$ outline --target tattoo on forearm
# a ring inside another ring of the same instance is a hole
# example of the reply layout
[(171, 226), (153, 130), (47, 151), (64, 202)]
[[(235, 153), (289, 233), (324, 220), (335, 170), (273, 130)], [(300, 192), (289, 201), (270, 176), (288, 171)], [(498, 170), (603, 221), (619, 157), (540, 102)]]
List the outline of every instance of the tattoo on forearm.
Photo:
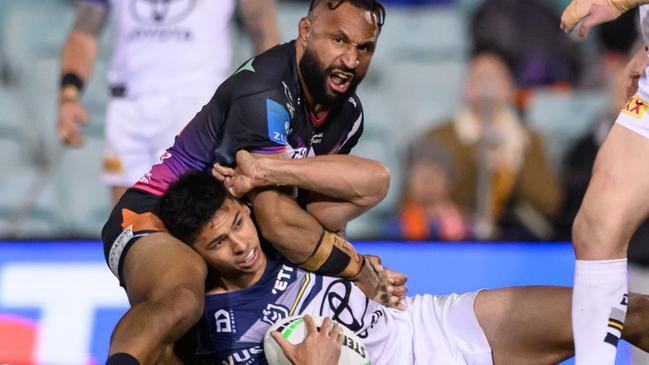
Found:
[(108, 15), (108, 11), (105, 7), (98, 4), (93, 4), (85, 2), (81, 2), (77, 7), (75, 24), (73, 30), (87, 33), (93, 36), (98, 37), (102, 30), (106, 21)]

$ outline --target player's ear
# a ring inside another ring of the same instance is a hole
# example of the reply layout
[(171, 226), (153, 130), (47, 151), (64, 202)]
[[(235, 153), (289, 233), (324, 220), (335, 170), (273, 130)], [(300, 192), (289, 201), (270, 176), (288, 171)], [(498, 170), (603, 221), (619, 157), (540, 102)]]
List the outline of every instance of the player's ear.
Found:
[(307, 17), (304, 17), (300, 19), (298, 26), (299, 33), (298, 37), (298, 41), (302, 44), (302, 46), (306, 47), (307, 39), (308, 39), (312, 24), (311, 20)]

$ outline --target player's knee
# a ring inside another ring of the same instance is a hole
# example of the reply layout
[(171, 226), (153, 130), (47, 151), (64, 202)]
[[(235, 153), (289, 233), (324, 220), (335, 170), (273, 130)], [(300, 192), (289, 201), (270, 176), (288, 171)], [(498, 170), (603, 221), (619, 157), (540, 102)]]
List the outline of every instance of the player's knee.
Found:
[(377, 199), (375, 203), (376, 204), (383, 200), (387, 195), (390, 183), (391, 176), (389, 168), (385, 165), (379, 162), (377, 162), (376, 172), (378, 184), (377, 185), (377, 193), (376, 195)]
[(624, 225), (621, 221), (621, 215), (611, 214), (603, 215), (594, 214), (583, 207), (576, 216), (572, 229), (572, 238), (575, 250), (578, 256), (582, 256), (581, 253), (588, 252), (602, 258), (613, 257), (617, 257), (620, 251), (625, 251), (627, 240), (622, 237), (621, 227)]

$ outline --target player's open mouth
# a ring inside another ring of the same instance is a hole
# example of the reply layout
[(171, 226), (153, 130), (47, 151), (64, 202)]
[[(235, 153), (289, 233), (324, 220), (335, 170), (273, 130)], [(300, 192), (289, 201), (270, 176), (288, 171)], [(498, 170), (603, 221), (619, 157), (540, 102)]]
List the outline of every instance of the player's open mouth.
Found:
[(340, 93), (345, 93), (349, 89), (351, 82), (353, 78), (353, 74), (347, 73), (340, 71), (333, 71), (329, 77), (329, 82), (330, 86), (335, 92)]
[(258, 252), (257, 248), (253, 248), (248, 254), (239, 264), (240, 267), (245, 269), (250, 268), (252, 268), (256, 262), (258, 256)]

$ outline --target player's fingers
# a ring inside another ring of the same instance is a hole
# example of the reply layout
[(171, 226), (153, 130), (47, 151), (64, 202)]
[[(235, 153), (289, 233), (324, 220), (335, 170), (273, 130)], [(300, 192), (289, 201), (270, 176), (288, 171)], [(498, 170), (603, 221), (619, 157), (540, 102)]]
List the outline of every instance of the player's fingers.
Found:
[(255, 158), (251, 153), (245, 150), (238, 150), (236, 156), (237, 161), (241, 160), (242, 161), (246, 161), (251, 159), (254, 160)]
[(407, 277), (405, 274), (388, 269), (387, 268), (388, 277), (389, 275), (389, 280), (392, 285), (402, 285), (406, 283), (407, 281)]
[(560, 28), (565, 32), (571, 32), (575, 26), (587, 13), (584, 13), (582, 9), (583, 8), (578, 0), (573, 0), (566, 8), (562, 14), (561, 19), (561, 23)]
[(579, 36), (583, 38), (586, 37), (591, 28), (596, 25), (611, 21), (615, 19), (619, 16), (619, 12), (615, 9), (610, 6), (606, 5), (593, 4), (583, 22), (580, 28)]
[(345, 337), (345, 336), (342, 330), (342, 326), (340, 329), (340, 331), (337, 335), (336, 340), (337, 348), (340, 349), (344, 341)]
[(403, 297), (406, 295), (408, 289), (406, 285), (401, 285), (399, 286), (394, 286), (393, 289), (392, 294), (396, 296)]
[(368, 260), (372, 266), (373, 269), (378, 273), (378, 272), (382, 272), (384, 269), (381, 262), (381, 258), (379, 256), (371, 255), (365, 255), (365, 256)]
[(585, 38), (590, 30), (596, 23), (596, 21), (594, 17), (590, 16), (588, 16), (581, 25), (579, 29), (578, 35), (582, 38)]
[(221, 166), (217, 163), (216, 162), (213, 166), (212, 170), (212, 174), (216, 179), (220, 181), (224, 181), (225, 180), (225, 176), (220, 172), (220, 169), (218, 169), (218, 166)]
[(404, 311), (407, 307), (404, 301), (402, 300), (398, 300), (395, 305), (394, 305), (391, 307)]
[(325, 318), (322, 323), (320, 329), (320, 333), (324, 334), (328, 337), (330, 333), (334, 324), (330, 317), (326, 317)]
[(235, 170), (229, 167), (221, 165), (217, 163), (215, 163), (213, 167), (213, 171), (218, 174), (224, 177), (231, 176), (235, 175), (234, 174)]
[(276, 331), (272, 331), (271, 334), (272, 338), (276, 341), (287, 358), (292, 359), (293, 359), (293, 355), (294, 347), (291, 343), (282, 336), (280, 332)]
[(333, 323), (333, 324), (330, 329), (329, 334), (328, 334), (330, 338), (332, 338), (336, 339), (339, 333), (341, 333), (342, 330), (340, 326), (342, 326), (341, 325), (337, 323)]
[(312, 317), (308, 315), (305, 315), (303, 318), (307, 328), (307, 336), (309, 335), (317, 332), (316, 327), (314, 321)]

